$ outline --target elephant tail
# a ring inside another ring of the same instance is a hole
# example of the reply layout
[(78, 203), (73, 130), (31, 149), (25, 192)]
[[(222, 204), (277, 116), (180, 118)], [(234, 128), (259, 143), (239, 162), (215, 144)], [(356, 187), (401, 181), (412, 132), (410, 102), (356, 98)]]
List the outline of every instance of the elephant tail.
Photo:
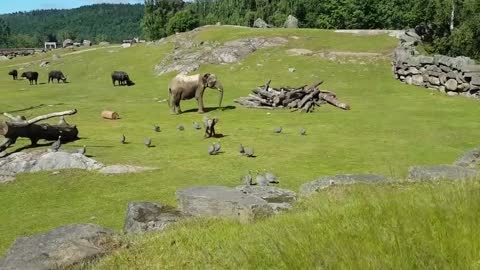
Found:
[(169, 95), (168, 102), (168, 106), (171, 107), (171, 103), (172, 95), (171, 87), (168, 88)]

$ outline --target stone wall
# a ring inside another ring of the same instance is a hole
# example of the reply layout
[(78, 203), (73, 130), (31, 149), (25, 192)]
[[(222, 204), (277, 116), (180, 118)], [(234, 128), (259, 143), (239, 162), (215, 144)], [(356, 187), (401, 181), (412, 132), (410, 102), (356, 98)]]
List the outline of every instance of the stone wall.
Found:
[(416, 46), (421, 40), (419, 36), (413, 30), (409, 30), (400, 36), (400, 44), (394, 51), (393, 70), (395, 78), (408, 84), (415, 85), (438, 90), (449, 95), (461, 95), (471, 97), (480, 98), (480, 65), (475, 63), (475, 61), (467, 57), (460, 56), (455, 58), (442, 55), (424, 56), (417, 51)]

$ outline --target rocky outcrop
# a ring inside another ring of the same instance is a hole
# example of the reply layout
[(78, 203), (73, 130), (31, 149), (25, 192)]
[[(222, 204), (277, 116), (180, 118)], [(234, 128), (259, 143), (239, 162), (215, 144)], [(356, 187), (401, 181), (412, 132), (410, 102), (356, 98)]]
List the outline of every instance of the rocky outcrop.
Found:
[(170, 206), (161, 203), (143, 202), (133, 202), (128, 204), (124, 227), (124, 232), (129, 234), (136, 233), (142, 233), (152, 231), (163, 231), (170, 225), (188, 216), (178, 210)]
[(12, 154), (4, 158), (0, 159), (0, 171), (13, 174), (37, 172), (42, 171), (53, 171), (65, 169), (97, 170), (103, 167), (104, 165), (92, 159), (80, 154), (74, 153), (70, 153), (61, 151), (57, 152), (39, 151), (32, 151), (30, 152), (20, 152)]
[(235, 188), (243, 193), (258, 197), (270, 203), (292, 203), (296, 201), (296, 193), (290, 190), (280, 188), (272, 186), (262, 186), (258, 185), (252, 186), (243, 186), (239, 186)]
[(107, 166), (97, 161), (79, 153), (73, 153), (62, 151), (54, 152), (42, 150), (34, 150), (36, 151), (14, 153), (6, 157), (0, 158), (0, 184), (12, 181), (15, 179), (15, 175), (21, 173), (33, 173), (43, 171), (56, 171), (68, 169), (78, 169), (90, 171), (98, 170), (100, 173), (109, 175), (114, 174), (139, 173), (156, 169), (157, 168), (126, 165), (115, 165)]
[(286, 20), (284, 24), (284, 27), (287, 28), (298, 28), (298, 19), (292, 15), (289, 15)]
[(73, 46), (73, 41), (70, 39), (65, 39), (63, 42), (62, 46), (64, 47), (62, 48), (70, 47), (68, 46)]
[(393, 67), (395, 78), (408, 84), (415, 85), (438, 90), (449, 95), (462, 95), (470, 97), (480, 97), (480, 65), (475, 64), (475, 61), (467, 57), (450, 57), (442, 55), (425, 56), (420, 54), (415, 47), (421, 40), (414, 30), (409, 30), (400, 36), (400, 44), (395, 50), (394, 54)]
[(201, 64), (228, 64), (235, 63), (240, 61), (250, 54), (260, 49), (284, 45), (289, 41), (281, 37), (273, 37), (265, 38), (261, 37), (241, 39), (227, 42), (222, 45), (217, 43), (201, 42), (195, 42), (191, 33), (183, 33), (175, 36), (175, 51), (163, 59), (161, 63), (155, 67), (155, 74), (160, 75), (171, 72), (188, 73), (192, 72), (198, 69)]
[(455, 161), (454, 165), (463, 167), (472, 168), (477, 168), (477, 167), (480, 162), (480, 147), (473, 149), (463, 154), (460, 158)]
[(475, 179), (477, 175), (477, 171), (472, 169), (453, 165), (434, 165), (430, 166), (414, 166), (410, 167), (408, 174), (408, 179), (412, 181), (423, 181), (428, 180), (432, 181), (443, 180), (470, 180)]
[(253, 27), (258, 28), (269, 28), (270, 26), (270, 25), (266, 23), (263, 19), (259, 18), (258, 18), (254, 21), (253, 26)]
[(17, 239), (9, 249), (4, 258), (0, 263), (0, 269), (34, 270), (61, 269), (69, 268), (83, 262), (96, 258), (105, 254), (112, 250), (118, 243), (115, 239), (113, 231), (97, 225), (89, 224), (74, 224), (57, 228), (48, 232), (28, 237), (22, 237)]
[(156, 170), (156, 168), (150, 167), (146, 167), (127, 165), (112, 165), (101, 168), (99, 171), (100, 173), (109, 175), (114, 174), (138, 173), (147, 171)]
[(236, 219), (242, 222), (250, 222), (254, 220), (267, 217), (273, 214), (273, 211), (266, 201), (260, 198), (246, 194), (234, 189), (220, 186), (207, 186), (205, 187), (192, 187), (179, 190), (176, 192), (179, 208), (185, 213), (193, 216), (212, 217), (223, 217)]
[(384, 176), (371, 174), (346, 174), (344, 175), (326, 176), (314, 181), (301, 185), (299, 192), (300, 196), (305, 197), (310, 196), (314, 194), (330, 187), (334, 185), (347, 185), (361, 183), (369, 184), (384, 183), (391, 182), (392, 180)]
[(89, 47), (92, 46), (92, 42), (89, 40), (83, 40), (83, 46)]
[(280, 188), (272, 186), (248, 185), (250, 186), (243, 185), (235, 188), (245, 194), (246, 194), (260, 198), (268, 202), (268, 205), (272, 208), (273, 212), (277, 214), (293, 208), (293, 204), (296, 200), (296, 193), (290, 190)]

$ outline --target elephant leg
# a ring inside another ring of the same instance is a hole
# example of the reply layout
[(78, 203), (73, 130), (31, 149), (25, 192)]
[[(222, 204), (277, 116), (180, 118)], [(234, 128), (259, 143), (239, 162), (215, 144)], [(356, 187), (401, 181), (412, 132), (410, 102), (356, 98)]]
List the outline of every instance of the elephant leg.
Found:
[(177, 93), (177, 94), (174, 95), (173, 98), (172, 104), (174, 108), (174, 113), (176, 114), (180, 114), (181, 112), (180, 104), (181, 100), (181, 95)]
[(204, 113), (204, 109), (203, 98), (204, 97), (200, 96), (196, 98), (198, 103), (198, 113)]

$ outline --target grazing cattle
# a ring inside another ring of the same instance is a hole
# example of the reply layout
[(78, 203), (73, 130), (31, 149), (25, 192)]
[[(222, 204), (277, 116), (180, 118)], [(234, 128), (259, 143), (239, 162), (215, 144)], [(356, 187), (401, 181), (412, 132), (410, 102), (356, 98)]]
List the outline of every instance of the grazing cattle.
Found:
[(27, 72), (23, 72), (21, 76), (23, 78), (27, 78), (29, 81), (31, 86), (32, 86), (34, 81), (36, 85), (38, 81), (38, 76), (39, 76), (38, 72), (35, 72), (29, 71)]
[(12, 70), (7, 74), (13, 77), (13, 80), (17, 80), (18, 76), (18, 72), (16, 69)]
[(113, 85), (115, 86), (115, 82), (118, 81), (119, 84), (117, 85), (125, 85), (130, 86), (134, 85), (133, 81), (130, 80), (129, 76), (126, 72), (120, 71), (114, 71), (111, 75)]
[(58, 84), (61, 79), (65, 84), (67, 79), (61, 71), (50, 71), (48, 75), (48, 83), (52, 82), (53, 83), (54, 79), (56, 79)]

